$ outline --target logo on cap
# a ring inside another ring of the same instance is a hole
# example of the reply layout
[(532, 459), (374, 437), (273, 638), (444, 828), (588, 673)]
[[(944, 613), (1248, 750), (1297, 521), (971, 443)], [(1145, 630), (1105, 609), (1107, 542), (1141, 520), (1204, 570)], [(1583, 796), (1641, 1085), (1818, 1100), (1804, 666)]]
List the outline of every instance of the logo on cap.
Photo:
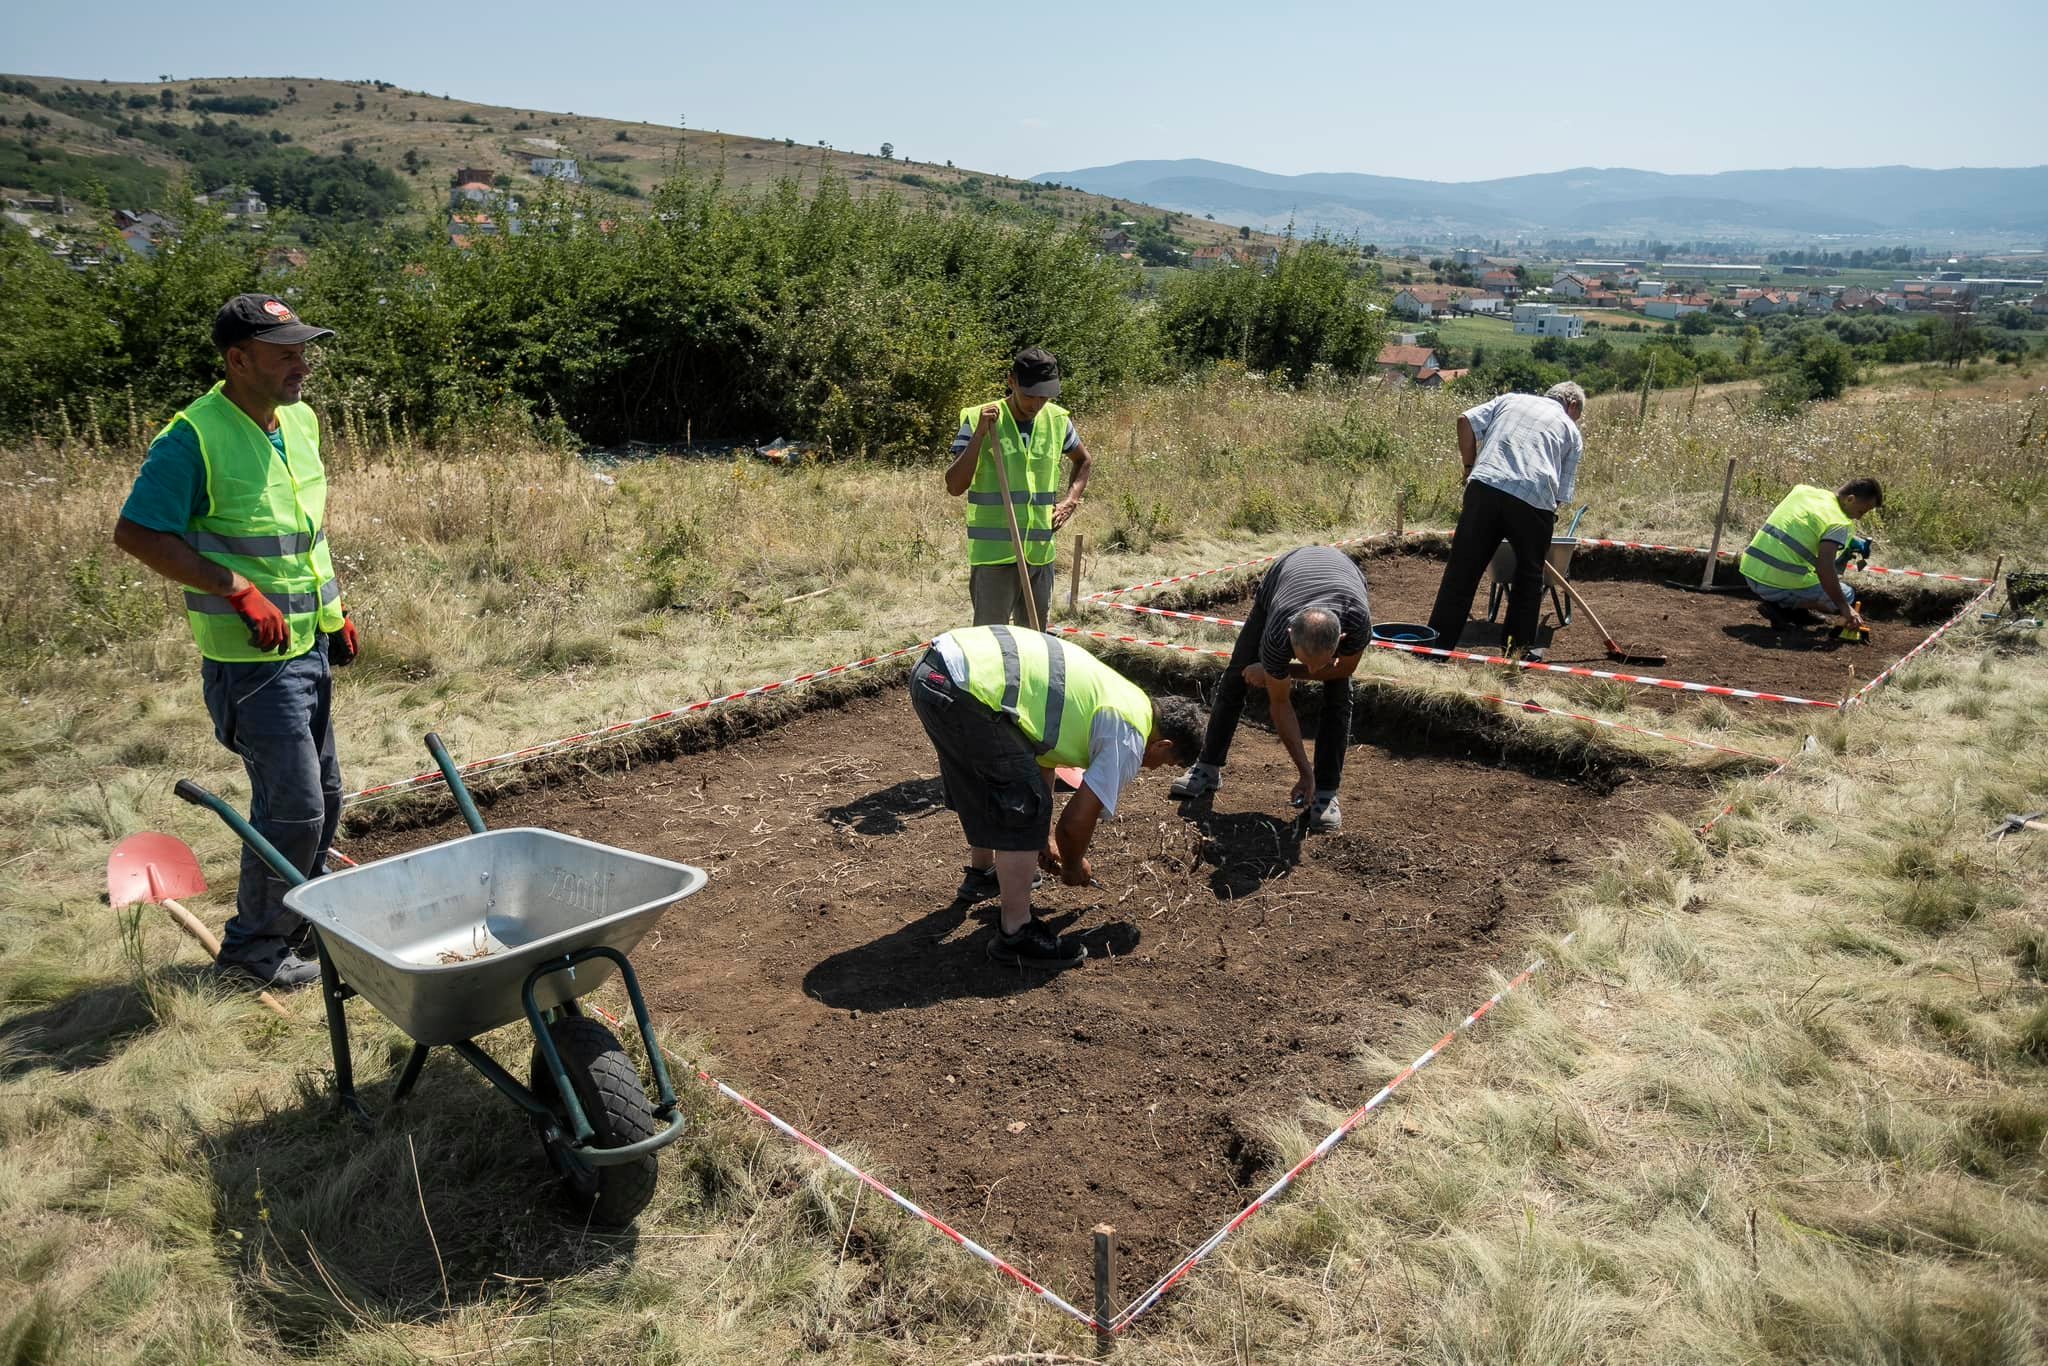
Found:
[(289, 322), (296, 321), (295, 316), (289, 308), (279, 300), (273, 299), (268, 299), (263, 302), (262, 307), (264, 311), (281, 322)]

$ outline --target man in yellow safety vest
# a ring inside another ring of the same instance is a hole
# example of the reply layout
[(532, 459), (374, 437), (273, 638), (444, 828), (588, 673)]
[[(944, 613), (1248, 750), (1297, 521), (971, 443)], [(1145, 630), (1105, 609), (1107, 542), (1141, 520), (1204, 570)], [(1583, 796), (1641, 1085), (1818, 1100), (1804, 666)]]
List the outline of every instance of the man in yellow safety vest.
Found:
[(1883, 492), (1877, 479), (1861, 476), (1832, 491), (1809, 485), (1796, 485), (1773, 510), (1741, 556), (1739, 568), (1767, 612), (1782, 618), (1809, 609), (1832, 612), (1859, 633), (1866, 629), (1853, 589), (1839, 580), (1838, 558), (1852, 540), (1854, 521), (1883, 506)]
[[(1056, 568), (1055, 534), (1081, 506), (1093, 463), (1065, 408), (1050, 401), (1060, 393), (1060, 373), (1053, 354), (1033, 346), (1015, 356), (1003, 401), (962, 410), (945, 479), (948, 496), (966, 495), (970, 585), (974, 625), (1028, 623), (1003, 494), (1004, 481), (994, 463), (1002, 460), (1040, 627), (1046, 622)], [(1060, 491), (1059, 466), (1062, 456), (1072, 464), (1063, 495)]]
[[(1032, 914), (1033, 860), (1072, 885), (1088, 885), (1094, 876), (1086, 853), (1101, 815), (1115, 813), (1124, 789), (1140, 770), (1193, 761), (1200, 749), (1207, 721), (1194, 701), (1172, 696), (1153, 697), (1082, 648), (1058, 636), (998, 625), (958, 629), (939, 636), (911, 669), (911, 703), (937, 754), (948, 805), (956, 812), (970, 847), (970, 864), (955, 903), (969, 905), (1000, 895), (999, 929), (988, 950), (999, 962), (1065, 967), (1086, 957), (1080, 943), (1062, 940)], [(1053, 828), (1053, 769), (1070, 764), (1086, 770)]]
[[(334, 334), (303, 323), (285, 302), (269, 295), (243, 294), (228, 301), (215, 316), (212, 337), (223, 358), (226, 378), (171, 419), (152, 444), (114, 530), (115, 545), (183, 588), (188, 622), (202, 656), (203, 695), (219, 741), (243, 760), (252, 787), (250, 821), (290, 862), (310, 877), (321, 873), (338, 822), (342, 786), (331, 719), (331, 665), (346, 665), (358, 651), (357, 633), (342, 605), (326, 536), (326, 476), (319, 452), (319, 420), (299, 395), (312, 369), (306, 344)], [(290, 988), (318, 980), (318, 961), (308, 948), (309, 927), (282, 904), (286, 886), (253, 851), (244, 849), (235, 915), (225, 925), (219, 967), (262, 984)]]

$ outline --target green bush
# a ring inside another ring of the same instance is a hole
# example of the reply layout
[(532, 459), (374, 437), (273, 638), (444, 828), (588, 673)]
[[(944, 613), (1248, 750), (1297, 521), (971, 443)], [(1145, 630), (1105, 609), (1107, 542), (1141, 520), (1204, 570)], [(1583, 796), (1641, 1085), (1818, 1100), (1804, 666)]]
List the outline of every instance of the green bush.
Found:
[(1168, 282), (1159, 305), (1160, 329), (1170, 353), (1186, 364), (1233, 358), (1252, 370), (1280, 373), (1299, 383), (1319, 364), (1345, 375), (1361, 373), (1373, 362), (1385, 340), (1384, 301), (1375, 276), (1354, 271), (1352, 254), (1329, 240), (1318, 238), (1284, 251), (1273, 269), (1229, 268), (1185, 275)]

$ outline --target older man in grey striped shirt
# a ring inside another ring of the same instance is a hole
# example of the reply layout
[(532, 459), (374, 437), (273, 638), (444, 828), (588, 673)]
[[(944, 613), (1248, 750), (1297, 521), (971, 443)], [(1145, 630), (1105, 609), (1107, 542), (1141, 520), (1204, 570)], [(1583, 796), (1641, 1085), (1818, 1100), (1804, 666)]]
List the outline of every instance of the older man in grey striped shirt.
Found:
[(1583, 442), (1578, 423), (1586, 398), (1579, 384), (1565, 382), (1552, 386), (1544, 396), (1506, 394), (1464, 412), (1457, 421), (1457, 437), (1467, 480), (1454, 542), (1429, 621), (1442, 647), (1454, 649), (1468, 619), (1474, 592), (1496, 549), (1505, 539), (1513, 548), (1518, 566), (1510, 587), (1504, 648), (1521, 654), (1535, 650), (1545, 561), (1555, 528), (1556, 510), (1572, 498)]

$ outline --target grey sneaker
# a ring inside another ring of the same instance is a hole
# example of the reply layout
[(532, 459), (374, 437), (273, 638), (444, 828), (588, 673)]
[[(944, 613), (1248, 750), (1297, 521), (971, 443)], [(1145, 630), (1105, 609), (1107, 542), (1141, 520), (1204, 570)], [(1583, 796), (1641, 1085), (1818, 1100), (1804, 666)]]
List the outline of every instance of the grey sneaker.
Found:
[(1220, 768), (1197, 762), (1183, 775), (1173, 782), (1169, 789), (1169, 796), (1175, 800), (1187, 801), (1209, 796), (1219, 789), (1221, 780)]
[(291, 990), (320, 981), (321, 970), (317, 959), (300, 958), (296, 953), (287, 952), (273, 965), (266, 966), (242, 961), (219, 962), (216, 967), (222, 975), (261, 988)]
[(1342, 825), (1341, 807), (1336, 792), (1326, 793), (1317, 793), (1310, 804), (1309, 829), (1314, 833), (1336, 833), (1341, 831)]

